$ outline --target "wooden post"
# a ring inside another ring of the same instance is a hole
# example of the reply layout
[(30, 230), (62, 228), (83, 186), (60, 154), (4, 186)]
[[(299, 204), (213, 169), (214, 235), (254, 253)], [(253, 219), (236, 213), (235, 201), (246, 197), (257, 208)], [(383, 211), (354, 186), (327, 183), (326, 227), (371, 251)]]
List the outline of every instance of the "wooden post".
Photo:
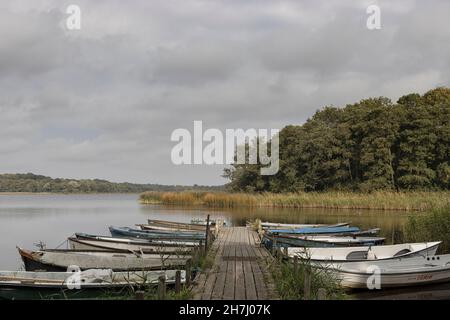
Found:
[(185, 283), (187, 287), (189, 287), (191, 283), (191, 259), (188, 259), (186, 262), (186, 267), (185, 265), (186, 273), (186, 281)]
[(283, 247), (283, 252), (286, 257), (288, 257), (288, 247)]
[(160, 277), (159, 275), (158, 288), (158, 299), (160, 300), (164, 300), (166, 295), (166, 279), (165, 275), (161, 275)]
[(294, 267), (293, 265), (294, 275), (297, 275), (298, 271), (298, 257), (296, 254), (294, 257), (294, 263), (293, 261)]
[(317, 298), (319, 300), (326, 300), (327, 298), (327, 293), (325, 288), (320, 288), (318, 289)]
[(304, 300), (310, 300), (311, 296), (311, 269), (310, 271), (309, 267), (305, 267), (304, 272)]
[(272, 251), (273, 256), (276, 252), (277, 248), (277, 237), (275, 234), (273, 237), (272, 250)]
[(144, 300), (144, 293), (146, 292), (142, 291), (138, 290), (140, 291), (136, 291), (135, 294), (135, 300)]
[(177, 270), (175, 276), (175, 293), (178, 294), (181, 292), (181, 271), (179, 270)]
[(209, 242), (208, 244), (208, 240), (210, 231), (210, 216), (209, 214), (207, 215), (206, 230), (205, 247), (205, 252), (207, 252), (208, 246)]

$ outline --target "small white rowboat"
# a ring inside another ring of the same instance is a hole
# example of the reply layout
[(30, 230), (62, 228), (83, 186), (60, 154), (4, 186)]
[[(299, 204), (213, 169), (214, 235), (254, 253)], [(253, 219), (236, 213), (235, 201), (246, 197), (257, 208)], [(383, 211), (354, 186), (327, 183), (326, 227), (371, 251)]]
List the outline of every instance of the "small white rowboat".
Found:
[(414, 243), (409, 243), (393, 245), (368, 246), (354, 247), (337, 247), (333, 248), (325, 247), (313, 247), (309, 248), (295, 247), (286, 248), (288, 257), (298, 256), (313, 261), (319, 261), (342, 262), (366, 261), (370, 260), (374, 261), (399, 258), (411, 257), (419, 255), (435, 255), (441, 241), (436, 242)]

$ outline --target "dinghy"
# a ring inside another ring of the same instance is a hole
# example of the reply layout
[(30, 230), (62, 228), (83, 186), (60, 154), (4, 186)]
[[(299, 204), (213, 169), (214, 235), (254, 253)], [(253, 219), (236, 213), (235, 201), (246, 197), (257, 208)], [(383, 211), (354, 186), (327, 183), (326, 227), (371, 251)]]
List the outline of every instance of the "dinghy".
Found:
[(378, 237), (364, 237), (342, 236), (321, 236), (315, 235), (307, 236), (285, 235), (278, 235), (276, 236), (265, 234), (262, 239), (261, 243), (263, 243), (268, 249), (272, 248), (275, 243), (277, 247), (337, 247), (360, 246), (382, 245), (386, 238)]
[[(115, 272), (110, 269), (90, 269), (88, 270), (74, 273), (70, 272), (45, 272), (23, 271), (0, 271), (0, 289), (5, 288), (41, 288), (62, 290), (71, 288), (76, 289), (86, 289), (138, 287), (157, 283), (160, 276), (165, 276), (167, 284), (171, 284), (175, 283), (176, 270)], [(186, 278), (186, 274), (184, 270), (181, 273), (181, 282), (185, 282)]]
[(436, 283), (450, 282), (450, 254), (445, 255), (427, 256), (418, 256), (405, 259), (400, 258), (392, 260), (373, 261), (361, 262), (352, 262), (341, 264), (334, 264), (326, 266), (327, 269), (332, 271), (340, 282), (341, 286), (350, 288), (371, 289), (376, 288), (377, 271), (379, 274), (379, 288), (402, 287), (409, 286), (424, 285)]
[(359, 232), (361, 231), (358, 227), (342, 226), (339, 227), (310, 227), (290, 229), (268, 229), (267, 233), (268, 232), (274, 234), (343, 234)]
[(88, 240), (96, 240), (107, 243), (111, 243), (126, 244), (148, 246), (146, 245), (165, 246), (188, 247), (192, 248), (198, 246), (200, 241), (194, 240), (187, 241), (175, 240), (158, 240), (136, 239), (130, 239), (124, 238), (103, 236), (93, 235), (82, 233), (76, 233), (75, 236), (77, 239)]
[(350, 261), (376, 261), (390, 259), (397, 259), (421, 255), (426, 256), (435, 254), (441, 241), (436, 242), (410, 243), (391, 245), (352, 247), (328, 248), (286, 248), (288, 257), (292, 257), (296, 256), (313, 261), (347, 262)]
[(205, 226), (198, 224), (193, 224), (170, 221), (158, 220), (153, 219), (149, 219), (148, 221), (148, 225), (165, 227), (178, 228), (195, 231), (205, 231), (206, 226)]
[(165, 269), (173, 267), (184, 266), (189, 256), (162, 255), (156, 254), (140, 254), (135, 252), (131, 253), (96, 251), (80, 251), (57, 249), (49, 250), (31, 251), (18, 248), (20, 254), (24, 263), (26, 271), (67, 271), (68, 267), (73, 266), (78, 266), (81, 270), (94, 269), (110, 269), (116, 271), (150, 270), (161, 269)]
[[(329, 224), (293, 224), (279, 223), (265, 222), (261, 222), (261, 227), (264, 229), (293, 229), (306, 228), (327, 227), (342, 227), (347, 226), (350, 224), (348, 223), (340, 223), (328, 225)], [(247, 224), (252, 224), (249, 222), (247, 222)]]
[(124, 242), (92, 239), (80, 239), (76, 237), (68, 237), (68, 248), (72, 250), (86, 250), (109, 251), (114, 251), (131, 252), (135, 251), (139, 252), (159, 254), (163, 253), (182, 254), (190, 254), (195, 246), (182, 246), (171, 244), (163, 244), (141, 241), (135, 241), (121, 238), (124, 240), (129, 240)]
[(119, 237), (126, 237), (146, 239), (155, 240), (183, 240), (181, 241), (190, 240), (203, 240), (207, 237), (205, 233), (190, 233), (180, 232), (164, 233), (160, 233), (154, 232), (150, 230), (143, 230), (135, 229), (127, 227), (114, 227), (110, 226), (109, 229), (112, 236)]

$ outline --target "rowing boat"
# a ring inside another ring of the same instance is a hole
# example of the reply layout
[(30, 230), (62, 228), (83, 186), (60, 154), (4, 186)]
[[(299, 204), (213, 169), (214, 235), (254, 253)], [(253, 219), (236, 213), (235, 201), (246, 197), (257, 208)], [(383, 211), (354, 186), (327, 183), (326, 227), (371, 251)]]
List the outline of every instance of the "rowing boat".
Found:
[(337, 247), (360, 246), (382, 245), (386, 238), (378, 237), (365, 237), (343, 236), (327, 236), (313, 235), (309, 236), (297, 235), (275, 235), (265, 234), (260, 242), (270, 249), (275, 245), (278, 247)]
[[(47, 272), (25, 271), (0, 271), (0, 288), (36, 288), (59, 289), (73, 289), (77, 290), (84, 289), (113, 288), (135, 287), (158, 283), (159, 276), (165, 276), (167, 284), (175, 283), (176, 270), (142, 271), (115, 272), (110, 269), (90, 269), (88, 270), (74, 273), (70, 272)], [(181, 282), (185, 282), (185, 270), (181, 271)]]
[(396, 259), (421, 255), (434, 255), (436, 252), (441, 241), (436, 242), (410, 243), (391, 245), (372, 246), (325, 248), (296, 248), (292, 247), (286, 248), (288, 257), (292, 258), (296, 256), (313, 261), (347, 262), (350, 261), (376, 261), (396, 258)]
[(394, 287), (400, 287), (422, 285), (437, 283), (450, 282), (450, 254), (445, 255), (427, 256), (418, 256), (405, 259), (401, 258), (392, 260), (371, 261), (361, 262), (352, 262), (340, 264), (334, 264), (326, 266), (326, 269), (334, 273), (340, 282), (341, 286), (350, 288), (371, 289), (380, 289)]
[[(344, 223), (330, 224), (332, 225), (326, 224), (293, 224), (279, 223), (265, 222), (261, 222), (261, 227), (264, 229), (292, 229), (307, 228), (328, 227), (342, 227), (347, 226), (350, 224), (348, 223)], [(251, 222), (247, 222), (248, 225)]]
[(145, 230), (135, 229), (127, 227), (114, 227), (110, 226), (109, 229), (112, 236), (119, 237), (127, 237), (144, 239), (159, 240), (204, 240), (206, 237), (205, 233), (197, 232), (171, 232), (165, 233), (157, 232), (150, 230)]
[(310, 227), (290, 229), (268, 229), (267, 232), (274, 234), (342, 234), (360, 232), (360, 230), (358, 227), (342, 226), (337, 227)]
[(148, 254), (116, 252), (96, 251), (84, 251), (59, 249), (32, 251), (19, 248), (18, 249), (24, 263), (26, 271), (65, 271), (71, 266), (78, 266), (81, 270), (94, 269), (111, 269), (115, 271), (122, 271), (145, 270), (165, 269), (178, 266), (184, 266), (189, 256), (162, 255), (158, 254)]
[(193, 246), (182, 246), (171, 244), (163, 244), (141, 241), (135, 241), (121, 238), (129, 241), (123, 242), (92, 239), (80, 239), (76, 237), (68, 237), (68, 247), (72, 250), (87, 250), (108, 251), (137, 252), (161, 254), (161, 253), (184, 254), (189, 254), (192, 252)]
[(185, 223), (171, 221), (157, 220), (153, 219), (149, 219), (148, 221), (148, 225), (165, 227), (178, 228), (195, 231), (205, 231), (206, 228), (207, 227), (199, 224)]
[(135, 239), (130, 239), (119, 237), (114, 237), (93, 235), (82, 233), (76, 233), (75, 236), (78, 240), (97, 240), (103, 243), (123, 244), (127, 244), (135, 246), (163, 246), (168, 247), (172, 246), (179, 247), (188, 247), (192, 248), (198, 246), (200, 241), (194, 240), (159, 240)]

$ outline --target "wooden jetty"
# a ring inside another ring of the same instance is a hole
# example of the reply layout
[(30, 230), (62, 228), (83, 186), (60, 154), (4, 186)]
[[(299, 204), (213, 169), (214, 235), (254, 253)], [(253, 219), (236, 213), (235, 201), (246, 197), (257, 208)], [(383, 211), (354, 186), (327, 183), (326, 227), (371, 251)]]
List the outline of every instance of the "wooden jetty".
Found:
[(195, 281), (193, 289), (193, 298), (197, 300), (251, 300), (274, 299), (278, 299), (271, 275), (268, 269), (269, 263), (274, 259), (264, 247), (260, 246), (260, 239), (257, 233), (246, 227), (225, 227), (220, 230), (217, 238), (213, 243), (209, 254), (215, 259), (212, 267), (199, 275)]

